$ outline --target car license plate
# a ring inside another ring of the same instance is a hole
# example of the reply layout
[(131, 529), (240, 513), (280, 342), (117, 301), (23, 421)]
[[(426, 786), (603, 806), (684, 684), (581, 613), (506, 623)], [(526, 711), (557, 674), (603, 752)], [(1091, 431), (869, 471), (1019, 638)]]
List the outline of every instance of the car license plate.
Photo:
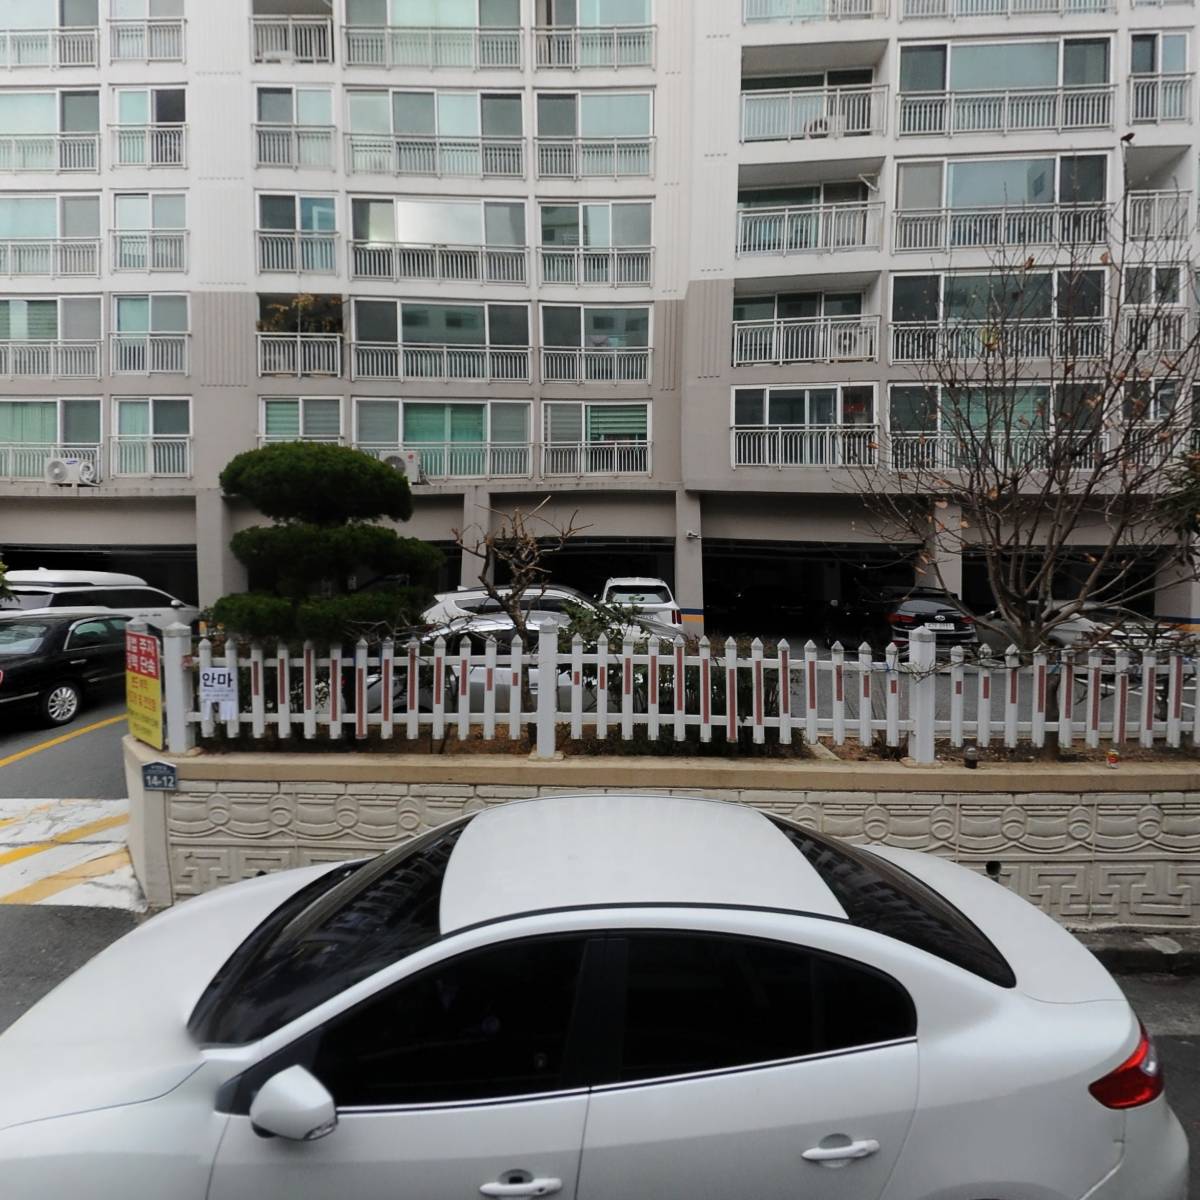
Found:
[(936, 632), (943, 631), (952, 631), (955, 627), (951, 622), (929, 622), (926, 627), (931, 630)]

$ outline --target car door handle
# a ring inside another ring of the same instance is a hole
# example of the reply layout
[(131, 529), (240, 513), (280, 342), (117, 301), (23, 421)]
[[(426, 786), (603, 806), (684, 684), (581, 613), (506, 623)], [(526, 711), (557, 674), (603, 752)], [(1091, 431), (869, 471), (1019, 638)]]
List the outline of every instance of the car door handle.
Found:
[(843, 1146), (827, 1147), (817, 1146), (803, 1152), (802, 1157), (807, 1161), (821, 1163), (834, 1163), (864, 1158), (877, 1152), (880, 1147), (878, 1141), (871, 1139), (862, 1139)]
[(488, 1197), (535, 1197), (553, 1194), (562, 1190), (562, 1180), (555, 1178), (537, 1178), (522, 1182), (503, 1183), (495, 1182), (485, 1184), (480, 1187), (481, 1194)]
[(70, 660), (69, 665), (85, 665), (88, 660), (86, 659), (78, 659), (74, 660)]

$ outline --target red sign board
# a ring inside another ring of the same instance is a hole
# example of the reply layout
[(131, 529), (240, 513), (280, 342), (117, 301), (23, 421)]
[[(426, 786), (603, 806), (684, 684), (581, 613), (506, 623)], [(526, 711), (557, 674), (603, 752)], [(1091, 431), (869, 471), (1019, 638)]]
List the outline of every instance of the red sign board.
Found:
[(158, 749), (163, 749), (163, 712), (160, 651), (156, 636), (126, 630), (126, 690), (129, 727), (132, 736)]

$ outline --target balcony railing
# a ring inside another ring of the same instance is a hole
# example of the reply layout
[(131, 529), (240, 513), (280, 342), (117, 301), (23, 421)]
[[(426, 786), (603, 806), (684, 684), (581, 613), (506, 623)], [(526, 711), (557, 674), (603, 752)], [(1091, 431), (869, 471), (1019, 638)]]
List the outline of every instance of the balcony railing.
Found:
[(183, 62), (185, 58), (185, 22), (181, 17), (146, 20), (110, 20), (110, 56), (112, 61), (157, 62)]
[(0, 480), (15, 481), (43, 480), (50, 461), (58, 459), (91, 465), (93, 481), (99, 481), (102, 477), (102, 447), (94, 444), (67, 445), (17, 442), (0, 444)]
[(36, 340), (32, 341), (0, 341), (0, 378), (11, 379), (43, 378), (48, 379), (98, 379), (100, 375), (100, 343), (96, 341), (64, 341)]
[(1074, 360), (1100, 357), (1109, 345), (1109, 321), (1102, 317), (1064, 319), (1050, 318), (1006, 319), (990, 325), (987, 321), (925, 322), (894, 322), (891, 326), (891, 362), (896, 363), (955, 360), (1006, 361), (1013, 364), (1032, 359)]
[(1193, 218), (1192, 197), (1189, 191), (1133, 191), (1126, 193), (1125, 222), (1126, 236), (1133, 240), (1179, 240), (1187, 238), (1190, 234)]
[(517, 28), (452, 28), (442, 27), (350, 26), (345, 29), (345, 65), (391, 68), (515, 69), (523, 67), (523, 33)]
[(653, 247), (620, 247), (600, 248), (568, 247), (542, 247), (539, 252), (541, 267), (541, 284), (548, 285), (650, 286), (653, 279)]
[(331, 63), (333, 39), (332, 22), (329, 18), (288, 16), (256, 16), (251, 19), (253, 61), (257, 63)]
[(407, 445), (370, 443), (355, 443), (356, 448), (380, 460), (415, 452), (419, 457), (419, 477), (409, 482), (430, 482), (460, 478), (494, 478), (527, 477), (532, 475), (534, 447), (528, 443), (419, 443)]
[(141, 436), (119, 435), (111, 438), (110, 458), (112, 476), (186, 478), (192, 475), (191, 454), (191, 438), (187, 436)]
[(1128, 119), (1130, 123), (1143, 124), (1192, 123), (1194, 119), (1192, 108), (1192, 90), (1193, 72), (1182, 73), (1147, 75), (1133, 75), (1128, 78)]
[(353, 278), (391, 281), (416, 280), (493, 283), (521, 285), (527, 283), (527, 249), (523, 247), (505, 247), (365, 242), (351, 243), (351, 274)]
[(15, 172), (99, 172), (99, 133), (69, 133), (65, 134), (0, 135), (0, 171)]
[(813, 21), (875, 19), (887, 18), (889, 11), (888, 0), (743, 0), (742, 11), (744, 24), (777, 23), (805, 23)]
[(1120, 326), (1123, 351), (1129, 353), (1164, 354), (1181, 352), (1188, 343), (1188, 317), (1185, 309), (1150, 305), (1143, 311), (1129, 309), (1122, 312)]
[(583, 138), (561, 138), (537, 137), (536, 144), (538, 177), (574, 179), (597, 177), (613, 178), (648, 177), (654, 174), (655, 141), (653, 137)]
[(882, 246), (883, 202), (854, 203), (746, 209), (738, 211), (737, 255), (743, 257), (857, 249), (878, 249)]
[(541, 350), (542, 382), (559, 382), (644, 383), (650, 378), (652, 347), (550, 347)]
[(1113, 86), (1103, 85), (1085, 87), (1037, 88), (939, 93), (910, 93), (899, 96), (899, 135), (904, 136), (1004, 133), (1019, 131), (1048, 131), (1112, 128), (1113, 122)]
[(258, 345), (258, 372), (260, 376), (327, 376), (336, 377), (342, 375), (342, 339), (341, 334), (259, 333), (257, 337)]
[(893, 470), (967, 470), (1060, 469), (1067, 465), (1080, 470), (1091, 470), (1105, 447), (1105, 436), (1100, 429), (1073, 434), (1059, 430), (1013, 430), (1005, 434), (988, 435), (982, 430), (975, 435), (940, 432), (892, 432), (887, 439), (889, 464)]
[(879, 315), (863, 315), (846, 317), (822, 317), (734, 322), (733, 362), (735, 366), (760, 364), (767, 365), (814, 362), (876, 361), (878, 351)]
[(113, 374), (187, 374), (189, 335), (184, 333), (112, 333), (110, 337), (110, 369)]
[(260, 124), (255, 126), (257, 150), (257, 166), (263, 167), (307, 168), (328, 170), (334, 167), (335, 128), (331, 126), (314, 126), (310, 127)]
[(258, 230), (256, 234), (258, 249), (258, 268), (261, 273), (283, 272), (292, 273), (335, 274), (337, 270), (337, 256), (338, 234), (322, 232), (286, 231), (270, 231)]
[(899, 0), (901, 20), (938, 19), (967, 19), (977, 17), (1019, 17), (1032, 16), (1111, 13), (1116, 11), (1116, 0)]
[(531, 352), (529, 347), (497, 347), (439, 344), (398, 345), (393, 343), (376, 343), (356, 342), (352, 348), (353, 379), (358, 380), (374, 379), (391, 380), (426, 379), (473, 380), (488, 382), (530, 382), (530, 366)]
[(886, 128), (887, 108), (887, 87), (882, 85), (856, 87), (743, 92), (741, 96), (741, 138), (743, 142), (795, 140), (884, 134)]
[(99, 65), (99, 30), (95, 28), (56, 28), (38, 30), (0, 29), (0, 68), (47, 67), (51, 68), (94, 67)]
[(877, 464), (878, 430), (875, 426), (810, 425), (806, 426), (752, 426), (734, 427), (731, 431), (731, 462), (733, 467), (798, 467), (869, 466)]
[(459, 138), (426, 136), (353, 134), (346, 137), (348, 168), (351, 174), (450, 176), (484, 178), (525, 178), (524, 138)]
[(309, 443), (331, 445), (342, 445), (345, 439), (339, 434), (303, 434), (298, 432), (291, 434), (259, 434), (256, 439), (259, 446), (296, 443)]
[(539, 27), (534, 30), (535, 66), (540, 69), (557, 69), (576, 70), (590, 68), (652, 67), (654, 63), (656, 34), (655, 26), (605, 26), (601, 27)]
[(1106, 238), (1111, 208), (1105, 203), (1072, 205), (1035, 205), (898, 211), (894, 217), (894, 251), (899, 252), (940, 250), (945, 251), (962, 248), (1027, 247), (1057, 245), (1074, 246), (1102, 244)]
[(140, 166), (153, 168), (186, 166), (187, 127), (183, 125), (152, 125), (148, 126), (120, 126), (112, 128), (113, 166)]
[(112, 232), (112, 256), (111, 269), (116, 272), (154, 273), (158, 272), (179, 273), (187, 271), (189, 233), (185, 230), (121, 230)]
[(549, 442), (542, 445), (542, 475), (547, 476), (640, 475), (649, 475), (652, 469), (651, 443), (644, 440), (624, 440), (585, 442)]
[(0, 242), (0, 274), (11, 277), (32, 276), (57, 277), (98, 276), (100, 272), (100, 240), (95, 238), (47, 239), (6, 239)]

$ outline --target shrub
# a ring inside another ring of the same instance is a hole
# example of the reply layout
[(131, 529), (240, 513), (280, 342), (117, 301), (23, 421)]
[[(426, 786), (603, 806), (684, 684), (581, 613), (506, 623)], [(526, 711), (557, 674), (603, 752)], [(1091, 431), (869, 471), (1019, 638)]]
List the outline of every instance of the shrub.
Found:
[(230, 631), (252, 638), (288, 638), (292, 636), (293, 622), (293, 604), (282, 597), (256, 593), (231, 594), (217, 600), (213, 607), (213, 619)]
[(297, 638), (323, 642), (356, 641), (361, 637), (374, 641), (401, 633), (417, 619), (426, 595), (419, 589), (412, 588), (311, 599), (303, 602), (296, 611), (294, 628)]

